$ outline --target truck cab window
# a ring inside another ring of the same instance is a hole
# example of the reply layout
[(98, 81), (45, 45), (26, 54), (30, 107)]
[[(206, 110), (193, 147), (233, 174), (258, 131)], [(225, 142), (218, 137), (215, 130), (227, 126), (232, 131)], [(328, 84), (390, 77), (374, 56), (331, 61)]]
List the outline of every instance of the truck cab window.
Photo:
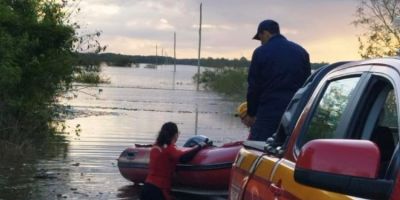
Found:
[(399, 138), (398, 131), (398, 117), (395, 94), (393, 89), (391, 89), (388, 94), (386, 99), (385, 104), (382, 110), (381, 116), (379, 120), (379, 125), (382, 126), (387, 127), (391, 130), (391, 134), (393, 138), (394, 142), (394, 146), (398, 142)]
[(317, 139), (328, 138), (336, 138), (335, 133), (336, 129), (353, 93), (356, 86), (359, 81), (360, 77), (352, 77), (350, 78), (340, 79), (331, 81), (327, 87), (320, 100), (315, 110), (306, 133), (302, 136), (301, 146), (311, 140)]
[[(380, 151), (381, 155), (380, 167), (379, 174), (380, 178), (384, 176), (387, 169), (395, 148), (398, 142), (398, 117), (395, 94), (393, 89), (389, 84), (385, 89), (381, 90), (380, 94), (377, 95), (376, 102), (379, 102), (381, 95), (384, 99), (383, 104), (375, 103), (370, 110), (368, 115), (368, 119), (365, 124), (362, 138), (369, 140), (375, 143), (378, 147)], [(374, 126), (370, 131), (368, 128), (370, 125), (367, 124), (373, 124)], [(375, 112), (376, 109), (379, 112)], [(373, 119), (372, 121), (369, 119)]]

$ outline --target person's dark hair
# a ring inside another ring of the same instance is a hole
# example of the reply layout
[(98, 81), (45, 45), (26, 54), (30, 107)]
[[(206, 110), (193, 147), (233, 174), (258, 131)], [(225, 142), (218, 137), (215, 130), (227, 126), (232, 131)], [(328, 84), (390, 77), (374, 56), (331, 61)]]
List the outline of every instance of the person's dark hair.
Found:
[(172, 140), (177, 133), (178, 135), (178, 128), (176, 124), (172, 122), (168, 122), (164, 124), (163, 124), (157, 138), (156, 143), (158, 146), (162, 146), (166, 144), (167, 145), (171, 144)]

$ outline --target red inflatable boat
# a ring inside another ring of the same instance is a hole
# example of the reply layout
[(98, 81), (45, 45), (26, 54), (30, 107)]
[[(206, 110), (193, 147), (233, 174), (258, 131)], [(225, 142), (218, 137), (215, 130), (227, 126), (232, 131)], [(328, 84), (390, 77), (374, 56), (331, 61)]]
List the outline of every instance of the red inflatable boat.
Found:
[[(196, 156), (188, 163), (182, 164), (178, 164), (173, 181), (173, 190), (177, 191), (193, 193), (202, 193), (202, 191), (208, 194), (219, 191), (227, 191), (230, 178), (232, 164), (234, 161), (238, 152), (242, 145), (242, 142), (233, 142), (231, 143), (227, 143), (219, 147), (211, 146), (205, 148), (198, 152)], [(130, 147), (123, 151), (118, 159), (118, 167), (123, 177), (135, 183), (142, 183), (145, 181), (148, 171), (149, 156), (151, 145), (140, 145), (136, 144), (134, 147)], [(208, 142), (208, 138), (201, 136), (195, 136), (186, 142), (183, 148), (194, 146), (197, 142), (202, 141)]]

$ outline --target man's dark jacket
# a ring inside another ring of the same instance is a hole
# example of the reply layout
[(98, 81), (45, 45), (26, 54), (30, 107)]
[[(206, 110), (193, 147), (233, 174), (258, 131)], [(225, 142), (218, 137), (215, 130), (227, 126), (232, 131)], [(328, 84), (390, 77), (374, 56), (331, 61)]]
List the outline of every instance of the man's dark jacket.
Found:
[[(271, 37), (268, 42), (262, 45), (255, 50), (253, 54), (248, 77), (248, 88), (247, 97), (248, 109), (247, 113), (251, 116), (275, 116), (280, 117), (283, 113), (295, 92), (301, 87), (310, 74), (310, 63), (308, 53), (300, 46), (288, 40), (283, 36), (278, 34)], [(263, 112), (268, 111), (267, 113), (257, 113), (260, 107), (263, 107)]]

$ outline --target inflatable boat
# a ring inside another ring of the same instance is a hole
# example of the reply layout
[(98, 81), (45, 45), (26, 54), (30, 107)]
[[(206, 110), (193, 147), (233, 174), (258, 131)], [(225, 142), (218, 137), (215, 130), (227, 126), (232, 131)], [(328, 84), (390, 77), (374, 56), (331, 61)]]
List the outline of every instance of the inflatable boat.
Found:
[[(238, 152), (242, 145), (242, 141), (227, 143), (218, 147), (212, 145), (206, 136), (194, 136), (187, 141), (182, 148), (183, 149), (194, 146), (200, 142), (205, 142), (210, 144), (209, 146), (200, 150), (190, 162), (183, 164), (179, 163), (176, 168), (176, 172), (173, 179), (173, 190), (182, 192), (197, 193), (202, 193), (199, 191), (207, 191), (208, 194), (213, 191), (227, 191), (230, 179), (231, 168)], [(135, 144), (135, 145), (124, 150), (118, 159), (118, 167), (120, 172), (123, 177), (137, 184), (143, 183), (145, 181), (148, 171), (150, 150), (152, 145), (145, 145)]]

